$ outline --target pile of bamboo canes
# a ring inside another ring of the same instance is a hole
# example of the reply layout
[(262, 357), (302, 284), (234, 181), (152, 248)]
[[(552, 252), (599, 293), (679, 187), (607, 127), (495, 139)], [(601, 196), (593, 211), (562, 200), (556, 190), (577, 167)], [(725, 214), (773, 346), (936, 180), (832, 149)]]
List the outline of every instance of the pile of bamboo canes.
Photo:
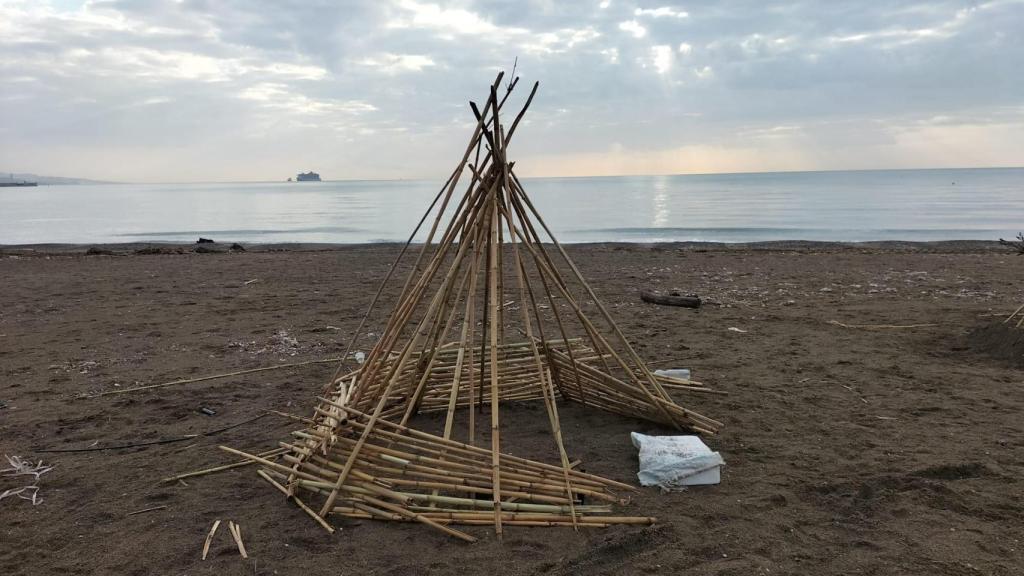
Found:
[[(358, 518), (421, 522), (470, 542), (475, 538), (446, 526), (453, 524), (494, 524), (496, 515), (493, 503), (492, 455), (489, 450), (430, 434), (384, 420), (377, 420), (374, 426), (370, 415), (339, 406), (346, 415), (343, 425), (346, 433), (333, 435), (313, 429), (294, 432), (295, 442), (279, 444), (287, 451), (279, 462), (225, 448), (228, 452), (245, 456), (265, 466), (260, 475), (288, 495), (290, 485), (293, 494), (331, 495), (348, 461), (358, 452), (356, 463), (325, 513), (317, 514), (304, 505), (304, 509), (322, 523), (327, 514)], [(502, 476), (501, 499), (496, 516), (505, 525), (601, 527), (619, 523), (650, 524), (654, 518), (598, 516), (612, 512), (611, 504), (621, 501), (611, 490), (633, 490), (631, 486), (578, 471), (500, 453)], [(582, 497), (599, 503), (582, 505)], [(310, 442), (327, 449), (313, 451)]]
[[(328, 530), (328, 516), (419, 522), (470, 542), (474, 537), (450, 527), (454, 524), (489, 524), (500, 538), (503, 525), (588, 527), (652, 522), (653, 518), (611, 516), (611, 505), (621, 501), (614, 492), (631, 486), (575, 470), (565, 449), (558, 412), (558, 401), (568, 401), (693, 432), (713, 435), (722, 424), (677, 404), (667, 391), (711, 392), (699, 383), (654, 377), (537, 211), (506, 157), (509, 143), (537, 91), (537, 83), (509, 127), (500, 122), (502, 108), (519, 81), (516, 77), (499, 98), (502, 74), (498, 75), (482, 108), (470, 102), (477, 124), (464, 156), (422, 218), (381, 285), (337, 369), (302, 430), (280, 447), (284, 452), (277, 461), (224, 448), (263, 465), (259, 473)], [(556, 466), (501, 453), (501, 405), (529, 400), (543, 401), (560, 461)], [(407, 248), (433, 213), (432, 224), (380, 337), (357, 370), (343, 374), (343, 367)], [(445, 412), (443, 432), (437, 436), (416, 429), (409, 420), (423, 412)], [(489, 447), (477, 446), (476, 414), (489, 414)], [(464, 443), (454, 439), (455, 414), (462, 409), (469, 415)], [(463, 176), (469, 180), (461, 196), (455, 193)]]
[[(460, 386), (455, 392), (457, 408), (489, 404), (490, 397), (482, 392), (480, 378), (474, 378), (475, 367), (472, 363), (458, 362), (458, 342), (451, 342), (439, 349), (425, 381), (417, 413), (447, 410), (454, 385)], [(542, 398), (542, 387), (528, 342), (500, 344), (498, 352), (499, 401), (536, 400)], [(366, 389), (359, 402), (354, 403), (353, 407), (362, 410), (372, 410), (380, 395), (382, 389), (387, 383), (379, 380), (359, 381)], [(404, 387), (392, 387), (382, 417), (404, 416), (406, 392)], [(421, 360), (418, 352), (412, 355), (399, 378), (413, 387), (425, 375), (417, 368)], [(358, 380), (359, 369), (342, 377), (334, 390), (336, 401)], [(568, 339), (568, 345), (577, 357), (589, 359), (596, 358), (580, 338)], [(382, 371), (390, 371), (398, 357), (393, 356), (382, 361)], [(490, 365), (490, 349), (483, 352), (483, 365)], [(542, 357), (545, 372), (549, 369), (546, 357)], [(462, 373), (456, 378), (455, 369)]]

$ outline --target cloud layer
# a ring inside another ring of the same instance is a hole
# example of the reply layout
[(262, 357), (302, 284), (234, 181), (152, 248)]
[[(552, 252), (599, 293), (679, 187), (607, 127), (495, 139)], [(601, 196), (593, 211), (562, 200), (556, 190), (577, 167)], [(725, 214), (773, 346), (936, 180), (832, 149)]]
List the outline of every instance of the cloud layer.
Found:
[(1024, 123), (1024, 1), (794, 1), (770, 4), (749, 0), (725, 2), (503, 2), (222, 0), (94, 0), (89, 2), (0, 0), (0, 169), (132, 181), (281, 179), (310, 167), (330, 178), (438, 178), (456, 161), (471, 125), (467, 99), (484, 100), (483, 87), (517, 58), (524, 81), (540, 80), (542, 88), (513, 145), (522, 174), (563, 175), (1021, 164)]

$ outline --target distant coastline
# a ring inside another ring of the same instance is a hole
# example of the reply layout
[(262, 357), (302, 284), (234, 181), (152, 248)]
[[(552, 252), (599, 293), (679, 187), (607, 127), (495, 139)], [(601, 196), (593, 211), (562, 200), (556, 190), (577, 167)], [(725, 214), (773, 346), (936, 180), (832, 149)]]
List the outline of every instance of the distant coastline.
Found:
[(35, 183), (41, 186), (50, 185), (79, 185), (102, 184), (117, 184), (117, 182), (86, 179), (85, 178), (65, 177), (39, 175), (33, 173), (0, 172), (0, 185), (9, 182), (13, 182), (26, 181)]

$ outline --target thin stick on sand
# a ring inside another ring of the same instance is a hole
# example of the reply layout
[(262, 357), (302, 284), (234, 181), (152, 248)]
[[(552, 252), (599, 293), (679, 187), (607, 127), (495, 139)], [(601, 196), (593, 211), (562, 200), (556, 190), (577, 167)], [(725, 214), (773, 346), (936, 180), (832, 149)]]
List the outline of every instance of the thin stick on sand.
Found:
[(846, 328), (857, 329), (909, 329), (940, 326), (939, 324), (933, 323), (914, 324), (904, 325), (896, 325), (878, 324), (874, 325), (868, 324), (846, 324), (832, 319), (829, 323), (838, 326)]
[(253, 418), (231, 425), (214, 430), (199, 434), (190, 434), (178, 438), (174, 438), (102, 447), (74, 448), (66, 449), (37, 449), (33, 452), (42, 453), (65, 453), (86, 452), (125, 449), (166, 444), (186, 441), (201, 437), (209, 437), (256, 421), (271, 413), (269, 412), (264, 412)]
[[(1024, 310), (1024, 304), (1023, 304), (1019, 307), (1003, 321), (1003, 323), (1007, 323), (1009, 322), (1023, 310)], [(1020, 325), (1019, 321), (1018, 323), (1018, 327)]]
[(193, 383), (267, 371), (317, 364), (333, 363), (338, 362), (342, 358), (330, 358), (328, 359), (314, 360), (295, 363), (291, 363), (245, 370), (186, 379), (181, 379), (163, 383), (102, 392), (86, 396), (86, 398), (93, 398), (105, 396), (160, 388), (184, 384)]
[(214, 523), (212, 527), (205, 540), (202, 552), (201, 560), (205, 561), (207, 557), (210, 547), (213, 538), (221, 522), (218, 518)]
[(229, 521), (228, 527), (231, 534), (243, 559), (249, 559), (243, 542), (241, 536), (240, 526), (232, 521)]
[(148, 512), (166, 509), (168, 505), (161, 505), (159, 506), (151, 507), (127, 513), (126, 516), (131, 516)]

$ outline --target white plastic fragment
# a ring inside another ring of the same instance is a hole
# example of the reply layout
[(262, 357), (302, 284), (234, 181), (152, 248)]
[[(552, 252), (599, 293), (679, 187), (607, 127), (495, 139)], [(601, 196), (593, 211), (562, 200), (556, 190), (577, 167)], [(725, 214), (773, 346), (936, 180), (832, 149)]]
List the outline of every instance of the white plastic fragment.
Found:
[(683, 380), (689, 380), (691, 375), (690, 369), (663, 369), (655, 370), (654, 373), (657, 376), (663, 376)]
[(725, 463), (720, 454), (713, 451), (696, 436), (665, 436), (661, 437), (649, 436), (633, 432), (631, 438), (633, 445), (639, 449), (639, 467), (638, 478), (642, 486), (658, 486), (667, 491), (683, 490), (686, 486), (716, 484), (720, 483), (720, 469)]

